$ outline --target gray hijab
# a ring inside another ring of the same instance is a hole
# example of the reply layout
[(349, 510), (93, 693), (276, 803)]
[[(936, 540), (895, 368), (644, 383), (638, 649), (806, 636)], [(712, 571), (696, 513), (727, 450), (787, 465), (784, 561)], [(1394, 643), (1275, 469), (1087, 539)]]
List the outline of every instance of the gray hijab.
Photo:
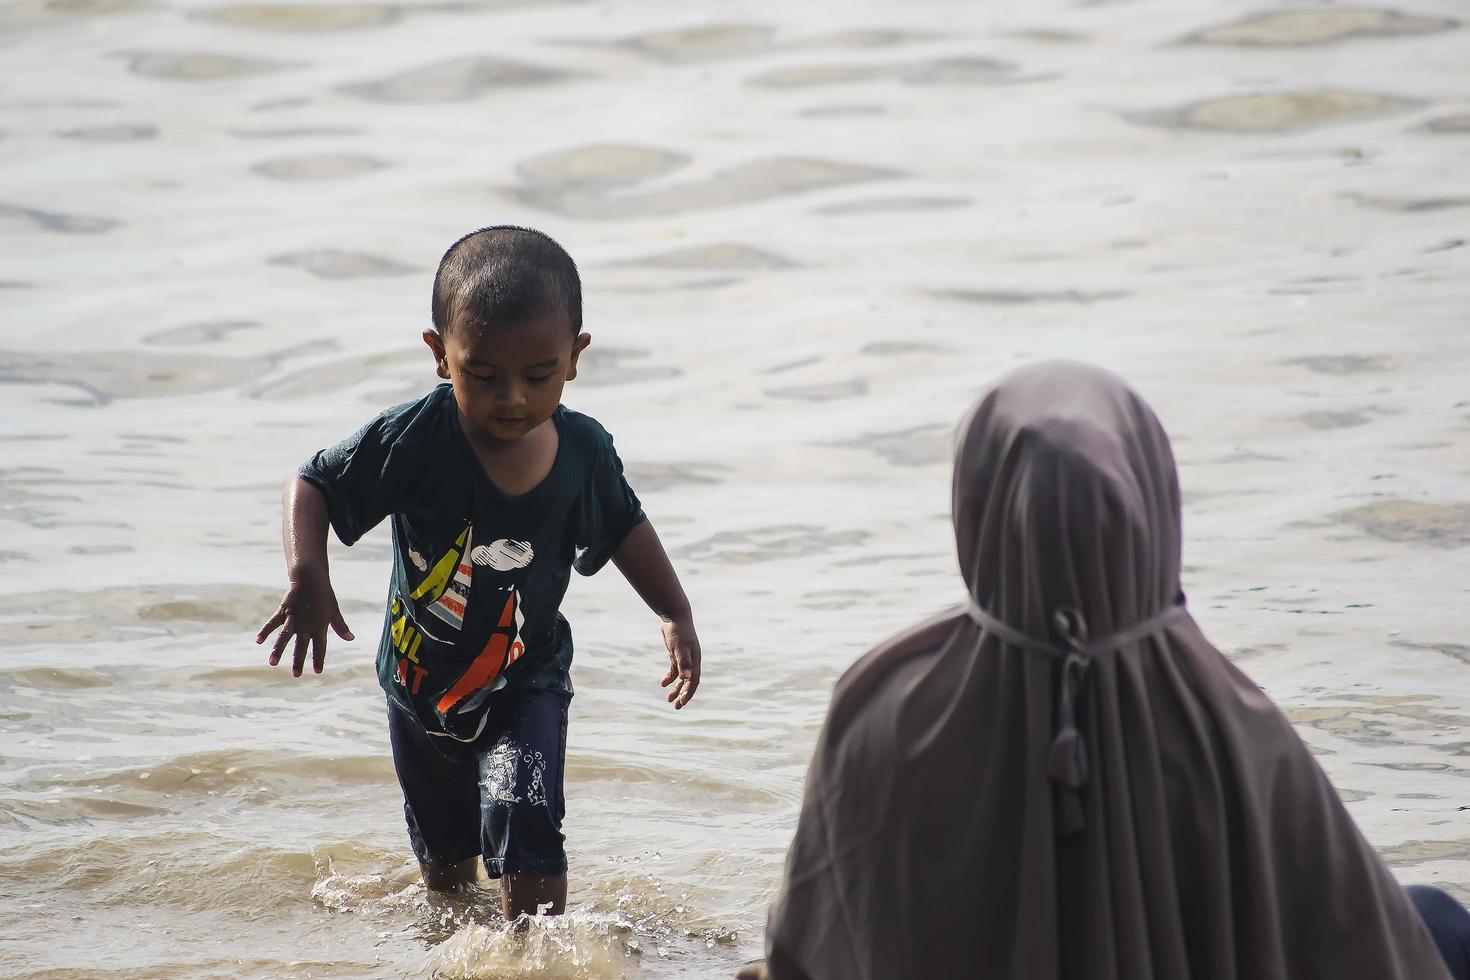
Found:
[(970, 603), (920, 624), (867, 654), (839, 681), (809, 772), (802, 812), (766, 937), (769, 967), (774, 980), (955, 977), (1027, 980), (1448, 980), (1434, 945), (1391, 874), (1361, 835), (1308, 750), (1269, 699), (1206, 640), (1185, 609), (1180, 587), (1180, 497), (1168, 438), (1149, 407), (1117, 377), (1080, 364), (1048, 363), (1017, 371), (984, 393), (960, 428), (953, 489), (954, 524)]

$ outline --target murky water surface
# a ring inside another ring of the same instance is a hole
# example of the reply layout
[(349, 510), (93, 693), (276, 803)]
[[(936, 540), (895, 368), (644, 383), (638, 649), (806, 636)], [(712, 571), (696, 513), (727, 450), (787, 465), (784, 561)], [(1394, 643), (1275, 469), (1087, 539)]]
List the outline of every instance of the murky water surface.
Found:
[[(0, 7), (0, 577), (0, 974), (32, 977), (723, 976), (756, 952), (830, 684), (848, 662), (883, 635), (958, 596), (947, 513), (948, 431), (980, 384), (1013, 364), (1055, 354), (1118, 367), (1152, 399), (1176, 437), (1187, 501), (1187, 589), (1204, 628), (1284, 704), (1366, 830), (1404, 877), (1470, 892), (1470, 384), (1470, 42), (1463, 6), (1432, 2), (1401, 8), (1148, 1), (1090, 4), (659, 2), (195, 3), (164, 0), (11, 0)], [(434, 902), (416, 883), (371, 665), (389, 548), (382, 530), (332, 562), (357, 643), (334, 643), (325, 675), (292, 681), (248, 641), (279, 595), (278, 488), (301, 458), (435, 381), (420, 341), (434, 262), (462, 231), (503, 221), (549, 229), (582, 263), (593, 346), (566, 400), (608, 424), (694, 598), (708, 662), (699, 699), (676, 716), (657, 695), (662, 657), (655, 625), (614, 572), (576, 583), (566, 605), (579, 637), (567, 778), (573, 914), (519, 936), (503, 931), (487, 898)]]

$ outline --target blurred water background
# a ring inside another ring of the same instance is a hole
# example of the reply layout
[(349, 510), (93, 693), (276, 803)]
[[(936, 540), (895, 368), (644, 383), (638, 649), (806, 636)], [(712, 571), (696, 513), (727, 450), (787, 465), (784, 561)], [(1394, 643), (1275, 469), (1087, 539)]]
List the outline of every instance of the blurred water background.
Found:
[[(1081, 357), (1120, 370), (1152, 400), (1175, 438), (1186, 499), (1186, 587), (1205, 630), (1283, 704), (1399, 875), (1470, 896), (1470, 639), (1470, 40), (1461, 3), (1391, 7), (1156, 0), (1086, 3), (462, 0), (277, 4), (174, 0), (7, 0), (0, 7), (0, 923), (0, 975), (36, 977), (716, 977), (756, 954), (831, 683), (881, 637), (961, 595), (948, 519), (949, 431), (979, 387), (1006, 368), (1043, 356)], [(278, 490), (302, 458), (435, 382), (421, 331), (437, 257), (462, 232), (506, 221), (548, 230), (581, 262), (592, 345), (565, 401), (606, 423), (693, 596), (707, 661), (698, 699), (676, 716), (656, 689), (665, 662), (654, 621), (614, 572), (575, 582), (565, 608), (579, 637), (567, 774), (572, 914), (515, 936), (496, 923), (490, 900), (431, 902), (411, 862), (372, 664), (390, 553), (386, 527), (331, 561), (356, 643), (333, 642), (325, 675), (292, 680), (249, 641), (281, 593)]]

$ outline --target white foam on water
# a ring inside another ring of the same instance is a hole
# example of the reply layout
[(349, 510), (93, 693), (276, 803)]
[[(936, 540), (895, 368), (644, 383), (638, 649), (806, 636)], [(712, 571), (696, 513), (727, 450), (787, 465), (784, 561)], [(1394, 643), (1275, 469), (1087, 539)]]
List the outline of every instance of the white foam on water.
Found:
[(481, 980), (485, 978), (555, 978), (559, 980), (611, 980), (636, 975), (642, 947), (632, 929), (615, 917), (572, 909), (564, 916), (525, 918), (521, 922), (496, 926), (477, 924), (467, 926), (433, 950), (428, 969), (431, 976), (445, 980)]

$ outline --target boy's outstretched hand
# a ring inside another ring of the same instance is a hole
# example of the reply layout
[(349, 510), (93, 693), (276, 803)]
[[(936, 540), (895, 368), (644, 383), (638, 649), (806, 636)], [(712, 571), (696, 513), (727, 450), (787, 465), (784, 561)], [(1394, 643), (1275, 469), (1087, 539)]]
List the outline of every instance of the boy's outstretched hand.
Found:
[(663, 638), (669, 653), (670, 663), (668, 672), (661, 682), (660, 687), (672, 687), (666, 699), (679, 710), (693, 698), (700, 682), (701, 654), (699, 642), (692, 621), (664, 619), (661, 624)]
[(666, 699), (679, 710), (692, 699), (699, 684), (701, 669), (701, 652), (688, 601), (665, 551), (651, 523), (644, 520), (631, 529), (611, 559), (638, 594), (660, 618), (663, 637), (670, 657), (669, 669), (661, 682), (661, 687), (671, 687)]
[(297, 678), (302, 674), (308, 647), (311, 651), (314, 673), (321, 673), (324, 667), (328, 626), (344, 640), (353, 640), (354, 636), (345, 622), (329, 580), (324, 571), (294, 575), (278, 609), (256, 635), (256, 644), (262, 644), (279, 627), (281, 631), (275, 641), (269, 660), (271, 666), (278, 665), (288, 642), (295, 638), (292, 672)]

